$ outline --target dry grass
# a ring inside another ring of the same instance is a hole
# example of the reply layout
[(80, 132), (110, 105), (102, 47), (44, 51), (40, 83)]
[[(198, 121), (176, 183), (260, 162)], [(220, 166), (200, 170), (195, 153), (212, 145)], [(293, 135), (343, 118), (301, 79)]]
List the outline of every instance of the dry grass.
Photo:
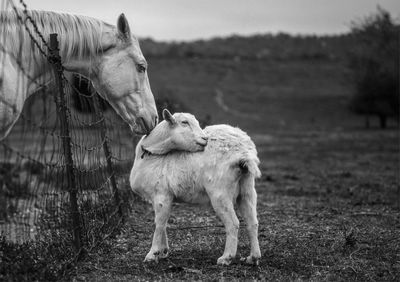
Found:
[[(400, 224), (397, 189), (399, 184), (398, 139), (397, 131), (374, 132), (300, 133), (290, 132), (267, 136), (255, 136), (262, 162), (263, 178), (257, 184), (259, 199), (260, 241), (263, 257), (258, 267), (245, 266), (238, 261), (228, 267), (216, 266), (216, 259), (222, 254), (225, 238), (223, 229), (211, 210), (183, 205), (175, 205), (169, 225), (169, 233), (171, 253), (169, 258), (156, 264), (142, 262), (150, 247), (153, 228), (153, 215), (150, 206), (138, 200), (125, 230), (116, 238), (109, 241), (80, 264), (74, 277), (79, 281), (179, 280), (254, 279), (258, 280), (365, 281), (398, 281), (400, 274)], [(240, 234), (239, 254), (245, 256), (249, 250), (243, 225)]]
[[(361, 130), (364, 120), (348, 112), (347, 106), (351, 93), (348, 70), (339, 62), (291, 62), (200, 60), (160, 60), (150, 61), (150, 78), (155, 95), (172, 93), (201, 119), (210, 113), (212, 123), (227, 123), (240, 126), (252, 136), (258, 148), (263, 176), (257, 183), (260, 228), (259, 237), (263, 256), (259, 267), (244, 266), (238, 260), (228, 267), (217, 266), (216, 261), (223, 251), (225, 237), (223, 228), (211, 210), (183, 205), (175, 206), (169, 223), (170, 257), (156, 264), (146, 264), (142, 262), (151, 244), (153, 229), (153, 213), (149, 205), (137, 200), (130, 218), (119, 236), (109, 239), (68, 272), (76, 281), (220, 280), (274, 280), (285, 281), (300, 280), (323, 281), (400, 281), (400, 276), (399, 131), (393, 128), (387, 131)], [(224, 102), (234, 113), (224, 112), (215, 101), (216, 88), (224, 93)], [(249, 252), (245, 229), (241, 228), (239, 254), (243, 256)], [(241, 112), (260, 119), (247, 118), (234, 112)]]

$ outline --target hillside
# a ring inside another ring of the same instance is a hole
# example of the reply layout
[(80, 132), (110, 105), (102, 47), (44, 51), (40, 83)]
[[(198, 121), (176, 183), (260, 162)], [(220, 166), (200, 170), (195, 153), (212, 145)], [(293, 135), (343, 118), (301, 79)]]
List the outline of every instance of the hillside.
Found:
[(147, 38), (140, 40), (143, 51), (146, 57), (191, 58), (234, 58), (257, 59), (272, 59), (276, 60), (299, 59), (326, 59), (330, 60), (345, 59), (354, 41), (350, 34), (326, 36), (316, 36), (312, 35), (294, 36), (284, 33), (279, 33), (275, 35), (271, 34), (262, 34), (250, 36), (240, 36), (234, 35), (224, 38), (218, 37), (207, 40), (200, 40), (189, 42), (174, 42), (170, 43), (153, 41), (152, 39)]
[(285, 34), (267, 34), (248, 37), (234, 36), (201, 41), (174, 43), (156, 42), (150, 39), (142, 39), (141, 44), (144, 53), (149, 62), (149, 75), (152, 88), (156, 98), (172, 97), (185, 108), (207, 122), (218, 123), (223, 122), (238, 125), (252, 132), (264, 132), (269, 130), (303, 128), (324, 129), (363, 126), (363, 119), (348, 112), (348, 104), (353, 93), (352, 74), (348, 66), (347, 56), (354, 48), (354, 41), (350, 34), (318, 37), (314, 36), (292, 36)]
[(349, 80), (350, 72), (341, 62), (303, 60), (299, 61), (242, 61), (207, 59), (159, 59), (151, 58), (149, 70), (151, 85), (156, 98), (173, 96), (190, 111), (197, 115), (200, 119), (211, 119), (211, 123), (228, 123), (240, 126), (251, 132), (267, 132), (271, 130), (283, 129), (308, 128), (316, 130), (340, 127), (362, 126), (362, 119), (350, 113), (347, 106), (352, 93), (352, 86)]

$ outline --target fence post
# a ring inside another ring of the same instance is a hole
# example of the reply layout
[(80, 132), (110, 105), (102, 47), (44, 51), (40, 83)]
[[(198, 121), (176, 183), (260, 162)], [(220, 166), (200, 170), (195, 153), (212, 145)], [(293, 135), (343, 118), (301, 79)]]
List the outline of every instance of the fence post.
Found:
[(121, 217), (123, 217), (123, 214), (121, 206), (120, 198), (115, 178), (115, 175), (111, 158), (111, 151), (110, 151), (107, 139), (106, 132), (106, 125), (103, 113), (100, 108), (100, 106), (97, 94), (95, 91), (91, 91), (95, 112), (97, 116), (101, 119), (100, 125), (100, 129), (101, 137), (103, 141), (103, 150), (106, 157), (107, 167), (107, 171), (110, 178), (112, 189), (113, 189), (114, 199), (118, 208), (118, 212)]
[(63, 81), (63, 71), (59, 54), (59, 44), (57, 38), (57, 34), (50, 34), (50, 43), (52, 63), (57, 89), (58, 95), (53, 95), (56, 103), (58, 115), (60, 121), (61, 133), (61, 137), (66, 168), (67, 180), (67, 185), (69, 190), (71, 210), (71, 215), (73, 227), (73, 238), (75, 247), (77, 252), (80, 252), (82, 247), (80, 217), (77, 201), (77, 189), (74, 171), (71, 146), (71, 138), (69, 130), (69, 118), (65, 99), (65, 95)]

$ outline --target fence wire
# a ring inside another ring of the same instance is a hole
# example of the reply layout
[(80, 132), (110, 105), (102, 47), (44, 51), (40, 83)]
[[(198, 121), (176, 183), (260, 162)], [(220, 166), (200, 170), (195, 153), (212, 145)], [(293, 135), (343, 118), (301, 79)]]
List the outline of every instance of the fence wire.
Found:
[[(95, 91), (87, 80), (76, 75), (66, 73), (61, 77), (66, 99), (64, 105), (68, 114), (71, 149), (75, 182), (76, 187), (68, 187), (66, 158), (63, 149), (62, 125), (56, 102), (58, 98), (57, 88), (44, 85), (39, 92), (32, 95), (25, 103), (23, 111), (11, 132), (4, 140), (0, 141), (0, 233), (8, 239), (15, 242), (23, 242), (34, 239), (42, 234), (65, 234), (65, 238), (73, 238), (73, 230), (79, 229), (83, 247), (94, 246), (118, 228), (129, 208), (130, 195), (127, 177), (132, 164), (136, 141), (130, 132), (128, 127)], [(1, 10), (8, 10), (18, 14), (19, 23), (24, 26), (31, 40), (32, 48), (38, 48), (43, 56), (49, 57), (49, 47), (47, 39), (40, 33), (40, 29), (27, 13), (27, 7), (23, 1), (1, 0)], [(76, 189), (79, 221), (79, 226), (75, 226), (71, 219), (71, 189)], [(5, 41), (10, 40), (3, 31), (0, 41), (0, 52), (7, 52)], [(19, 63), (23, 57), (15, 59), (21, 73), (27, 73), (26, 66)], [(4, 74), (5, 64), (0, 61), (0, 79)], [(43, 82), (37, 81), (38, 86)]]

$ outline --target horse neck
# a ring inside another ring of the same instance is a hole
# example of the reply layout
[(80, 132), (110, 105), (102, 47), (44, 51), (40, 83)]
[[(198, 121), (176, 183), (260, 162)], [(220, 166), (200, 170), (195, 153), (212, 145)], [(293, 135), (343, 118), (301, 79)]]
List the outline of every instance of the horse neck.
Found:
[(73, 53), (64, 52), (60, 52), (61, 58), (62, 63), (63, 61), (63, 66), (67, 71), (77, 73), (86, 77), (89, 78), (94, 66), (100, 55), (99, 51), (104, 50), (108, 48), (117, 44), (116, 40), (115, 31), (115, 27), (110, 25), (104, 24), (100, 33), (95, 36), (102, 39), (101, 40), (96, 47), (97, 51), (89, 50), (81, 50), (82, 46), (76, 41), (71, 43), (77, 46), (69, 46), (65, 49), (72, 49), (77, 51)]
[(20, 66), (22, 68), (26, 67), (25, 75), (27, 78), (27, 91), (23, 94), (25, 95), (25, 99), (41, 90), (52, 89), (56, 88), (55, 81), (55, 66), (49, 62), (48, 57), (42, 56), (44, 55), (38, 56), (38, 54), (34, 60), (36, 62), (33, 64), (25, 64)]
[[(94, 64), (97, 59), (97, 54), (90, 56), (80, 56), (78, 52), (70, 54), (60, 51), (60, 57), (64, 70), (70, 73), (76, 73), (88, 78), (89, 78), (93, 68)], [(30, 75), (37, 80), (33, 84), (32, 82), (32, 87), (29, 87), (28, 96), (29, 96), (44, 86), (54, 87), (54, 70), (52, 65), (48, 62), (48, 58), (40, 54), (35, 60), (37, 63), (35, 68), (32, 68), (33, 72), (35, 72)], [(113, 39), (109, 36), (105, 36), (104, 45), (110, 44), (109, 42)], [(78, 51), (79, 46), (69, 46), (67, 47)], [(111, 33), (112, 31), (108, 30), (105, 32)], [(62, 47), (59, 48), (62, 50)]]
[[(116, 39), (115, 32), (115, 27), (101, 22), (95, 22), (98, 20), (82, 18), (82, 21), (89, 20), (96, 26), (101, 26), (90, 30), (85, 29), (85, 24), (80, 29), (75, 22), (80, 22), (75, 16), (73, 27), (75, 28), (62, 27), (55, 31), (42, 26), (44, 38), (49, 39), (51, 32), (58, 32), (59, 52), (64, 69), (68, 71), (80, 74), (84, 76), (89, 77), (94, 64), (98, 58), (98, 51), (114, 44)], [(34, 92), (36, 88), (46, 85), (50, 84), (54, 78), (52, 74), (53, 70), (52, 65), (50, 64), (47, 56), (37, 50), (33, 52), (28, 49), (23, 51), (24, 57), (22, 61), (25, 62), (25, 66), (29, 71), (33, 87), (29, 87)], [(42, 48), (47, 53), (47, 48)], [(35, 80), (39, 81), (38, 84)]]

